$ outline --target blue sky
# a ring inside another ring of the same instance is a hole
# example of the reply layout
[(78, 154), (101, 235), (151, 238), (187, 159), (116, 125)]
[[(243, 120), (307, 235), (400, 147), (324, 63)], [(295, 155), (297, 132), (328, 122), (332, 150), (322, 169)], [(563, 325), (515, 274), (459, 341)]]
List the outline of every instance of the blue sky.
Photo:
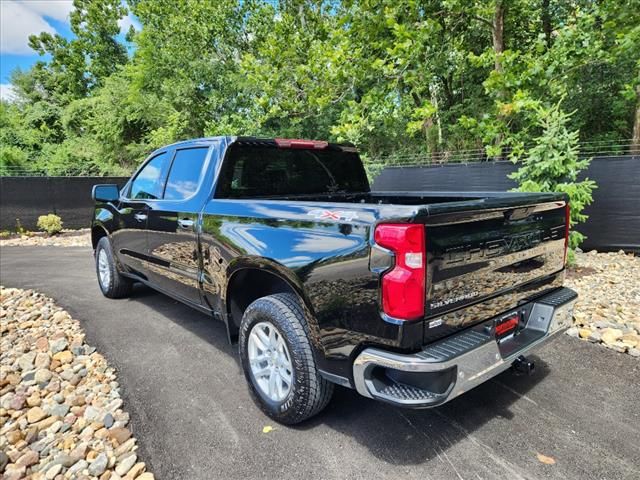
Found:
[[(0, 96), (8, 99), (11, 95), (10, 74), (15, 68), (27, 69), (33, 65), (40, 57), (28, 48), (28, 39), (29, 35), (46, 31), (52, 34), (56, 33), (68, 38), (72, 37), (69, 24), (69, 13), (73, 10), (72, 0), (0, 0)], [(139, 22), (131, 16), (122, 19), (120, 23), (122, 32), (128, 31), (130, 24), (139, 29)]]

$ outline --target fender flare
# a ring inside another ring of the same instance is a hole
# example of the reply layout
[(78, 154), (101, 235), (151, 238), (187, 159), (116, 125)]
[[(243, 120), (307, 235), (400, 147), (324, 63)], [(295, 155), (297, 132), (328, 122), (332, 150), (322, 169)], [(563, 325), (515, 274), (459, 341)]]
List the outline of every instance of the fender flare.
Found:
[(289, 285), (302, 301), (305, 307), (309, 309), (310, 313), (314, 315), (314, 312), (306, 292), (304, 285), (298, 276), (289, 268), (275, 260), (263, 257), (251, 256), (236, 257), (227, 267), (226, 276), (227, 280), (224, 292), (223, 300), (225, 304), (227, 299), (229, 286), (234, 276), (240, 272), (246, 270), (259, 270), (277, 276), (284, 282)]
[(94, 250), (97, 244), (97, 240), (95, 243), (96, 245), (94, 245), (94, 233), (97, 230), (101, 230), (104, 234), (99, 237), (100, 239), (104, 236), (109, 237), (110, 235), (109, 231), (108, 230), (104, 225), (102, 222), (95, 220), (94, 221), (91, 227), (91, 234), (92, 246)]
[(318, 348), (318, 343), (315, 339), (319, 339), (319, 327), (315, 317), (315, 312), (302, 281), (291, 269), (280, 263), (272, 259), (254, 256), (245, 256), (234, 259), (227, 268), (227, 280), (225, 288), (222, 292), (222, 305), (224, 305), (224, 319), (229, 337), (231, 338), (232, 321), (229, 315), (229, 306), (227, 302), (229, 287), (235, 275), (243, 271), (250, 270), (257, 270), (268, 273), (277, 277), (285, 283), (297, 295), (300, 300), (307, 317), (307, 322), (311, 336), (310, 341), (315, 348)]

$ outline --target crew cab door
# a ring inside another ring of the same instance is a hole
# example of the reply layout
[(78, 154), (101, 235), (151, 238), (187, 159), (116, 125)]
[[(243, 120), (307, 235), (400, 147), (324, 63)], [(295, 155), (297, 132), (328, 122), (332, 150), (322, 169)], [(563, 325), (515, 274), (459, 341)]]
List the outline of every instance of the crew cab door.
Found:
[(150, 158), (126, 186), (119, 205), (118, 212), (119, 225), (113, 232), (112, 237), (114, 252), (125, 270), (146, 279), (147, 275), (146, 261), (147, 253), (147, 236), (149, 201), (162, 197), (169, 156), (168, 151), (163, 151)]
[(149, 202), (148, 219), (148, 271), (149, 281), (160, 289), (193, 303), (201, 305), (200, 286), (200, 250), (198, 242), (198, 217), (204, 201), (204, 196), (208, 195), (210, 185), (203, 181), (209, 156), (209, 146), (193, 146), (182, 148), (177, 148), (173, 153), (162, 198)]

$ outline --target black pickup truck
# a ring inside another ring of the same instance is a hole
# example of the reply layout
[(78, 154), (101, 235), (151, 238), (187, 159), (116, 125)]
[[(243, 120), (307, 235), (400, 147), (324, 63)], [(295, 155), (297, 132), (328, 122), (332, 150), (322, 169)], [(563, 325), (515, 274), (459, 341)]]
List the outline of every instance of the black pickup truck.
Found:
[(315, 415), (328, 404), (335, 384), (356, 389), (361, 395), (397, 405), (417, 408), (439, 406), (510, 367), (527, 372), (534, 366), (524, 355), (570, 324), (576, 293), (563, 286), (569, 224), (569, 207), (566, 195), (551, 193), (513, 193), (371, 192), (359, 154), (352, 146), (305, 140), (216, 137), (176, 143), (153, 152), (121, 190), (114, 185), (94, 186), (95, 212), (91, 229), (98, 279), (103, 295), (112, 298), (128, 295), (134, 282), (144, 283), (224, 322), (230, 341), (238, 341), (241, 361), (253, 398), (268, 415), (283, 423), (296, 423)]

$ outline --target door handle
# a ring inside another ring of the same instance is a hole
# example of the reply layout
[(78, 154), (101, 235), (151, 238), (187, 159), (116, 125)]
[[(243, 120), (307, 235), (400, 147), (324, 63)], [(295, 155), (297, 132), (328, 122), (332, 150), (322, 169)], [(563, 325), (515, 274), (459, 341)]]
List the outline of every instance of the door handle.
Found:
[(135, 215), (134, 213), (134, 218), (139, 222), (146, 221), (147, 217), (147, 215), (146, 214), (136, 213)]
[(192, 228), (194, 223), (193, 220), (187, 219), (179, 219), (178, 222), (179, 227), (183, 229), (190, 229)]

